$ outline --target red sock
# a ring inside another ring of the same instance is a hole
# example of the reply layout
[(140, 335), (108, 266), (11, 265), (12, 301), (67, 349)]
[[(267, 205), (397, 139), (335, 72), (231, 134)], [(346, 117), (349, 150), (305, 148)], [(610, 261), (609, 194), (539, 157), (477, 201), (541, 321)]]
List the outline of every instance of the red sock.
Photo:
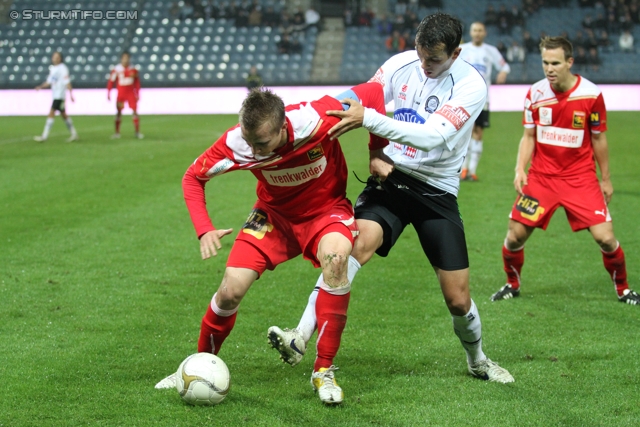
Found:
[(115, 119), (115, 127), (116, 133), (120, 133), (120, 128), (121, 120), (119, 117)]
[(502, 253), (504, 266), (504, 270), (507, 275), (507, 281), (513, 289), (518, 289), (520, 286), (520, 278), (521, 272), (524, 262), (524, 247), (516, 251), (510, 251), (504, 244), (502, 248)]
[(139, 118), (138, 116), (134, 116), (132, 120), (133, 120), (133, 122), (136, 134), (137, 133), (139, 133)]
[(213, 311), (210, 303), (202, 320), (200, 334), (198, 342), (198, 352), (207, 352), (215, 354), (218, 354), (222, 344), (233, 328), (236, 320), (237, 311), (227, 317), (220, 316)]
[(624, 290), (628, 289), (627, 277), (624, 252), (619, 244), (617, 249), (610, 253), (602, 252), (604, 265), (609, 274), (614, 282), (618, 296), (622, 296)]
[(340, 346), (341, 336), (346, 324), (347, 318), (347, 310), (350, 297), (350, 293), (343, 295), (334, 295), (330, 294), (324, 290), (320, 288), (316, 302), (316, 313), (318, 329), (317, 348), (317, 356), (314, 366), (314, 371), (318, 371), (321, 368), (327, 368), (331, 366)]

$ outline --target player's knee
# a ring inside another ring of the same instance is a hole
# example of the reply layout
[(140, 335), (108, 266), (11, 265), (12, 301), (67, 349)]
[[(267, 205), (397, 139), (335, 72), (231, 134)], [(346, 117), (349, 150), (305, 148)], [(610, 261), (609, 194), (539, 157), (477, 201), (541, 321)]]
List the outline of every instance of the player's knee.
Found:
[(618, 242), (613, 233), (608, 233), (602, 235), (594, 236), (597, 243), (605, 252), (610, 252), (615, 251), (618, 245)]
[(446, 303), (450, 313), (456, 316), (462, 316), (468, 313), (470, 309), (471, 305), (470, 299), (464, 295), (460, 294), (456, 295), (451, 295), (445, 298)]
[(329, 251), (322, 255), (321, 263), (323, 268), (323, 276), (325, 284), (332, 289), (343, 288), (350, 285), (347, 276), (349, 253), (343, 250), (341, 251)]

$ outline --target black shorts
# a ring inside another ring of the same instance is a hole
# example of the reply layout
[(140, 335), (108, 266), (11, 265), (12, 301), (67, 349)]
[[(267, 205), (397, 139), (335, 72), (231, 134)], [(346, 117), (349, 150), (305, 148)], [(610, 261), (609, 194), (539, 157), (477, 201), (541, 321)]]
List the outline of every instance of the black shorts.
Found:
[(475, 122), (475, 126), (481, 127), (482, 128), (486, 128), (490, 127), (490, 114), (489, 110), (482, 110)]
[(412, 223), (417, 233), (422, 247), (432, 266), (448, 271), (453, 271), (468, 268), (469, 264), (463, 223), (460, 215), (456, 196), (420, 181), (396, 169), (383, 183), (378, 183), (374, 178), (370, 177), (365, 188), (356, 201), (355, 210), (356, 219), (372, 220), (380, 224), (384, 234), (382, 246), (375, 252), (384, 258), (396, 242), (406, 226)]
[(65, 100), (61, 99), (56, 99), (58, 100), (53, 100), (53, 102), (51, 108), (52, 110), (56, 110), (61, 112), (65, 112)]

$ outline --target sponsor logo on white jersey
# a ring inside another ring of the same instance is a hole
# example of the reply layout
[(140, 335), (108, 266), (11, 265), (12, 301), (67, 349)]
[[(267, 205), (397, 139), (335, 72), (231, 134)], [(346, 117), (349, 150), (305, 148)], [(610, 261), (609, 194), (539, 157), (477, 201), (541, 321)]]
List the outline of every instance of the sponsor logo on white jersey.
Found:
[(262, 170), (263, 176), (267, 179), (268, 184), (276, 186), (296, 186), (317, 178), (323, 174), (326, 168), (327, 162), (326, 157), (323, 157), (312, 163), (307, 165), (288, 169), (272, 170)]
[(539, 143), (571, 148), (577, 148), (581, 147), (584, 136), (584, 130), (578, 130), (561, 128), (550, 126), (537, 126), (537, 140)]
[(539, 120), (541, 125), (551, 125), (552, 123), (552, 109), (548, 107), (540, 107), (539, 110)]
[(470, 114), (461, 106), (457, 106), (453, 107), (449, 105), (444, 105), (444, 107), (435, 113), (441, 115), (451, 122), (456, 129), (456, 130), (460, 130), (470, 117)]

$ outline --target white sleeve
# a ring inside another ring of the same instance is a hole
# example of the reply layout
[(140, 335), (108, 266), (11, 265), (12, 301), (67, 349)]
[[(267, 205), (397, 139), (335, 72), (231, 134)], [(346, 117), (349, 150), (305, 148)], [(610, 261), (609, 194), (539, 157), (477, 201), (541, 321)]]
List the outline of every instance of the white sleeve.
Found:
[(491, 49), (492, 54), (491, 56), (492, 60), (492, 64), (499, 72), (503, 72), (510, 73), (511, 70), (509, 65), (504, 59), (500, 53), (496, 48), (493, 49)]
[(54, 71), (55, 70), (51, 69), (48, 76), (46, 80), (46, 82), (52, 84), (54, 81)]
[(453, 97), (432, 114), (424, 124), (398, 121), (381, 114), (370, 108), (365, 108), (363, 127), (371, 133), (424, 151), (428, 151), (443, 145), (450, 151), (458, 144), (458, 136), (466, 130), (465, 126), (473, 126), (474, 121), (480, 113), (485, 104), (487, 96), (487, 88), (483, 81), (476, 79), (466, 79), (455, 85)]

